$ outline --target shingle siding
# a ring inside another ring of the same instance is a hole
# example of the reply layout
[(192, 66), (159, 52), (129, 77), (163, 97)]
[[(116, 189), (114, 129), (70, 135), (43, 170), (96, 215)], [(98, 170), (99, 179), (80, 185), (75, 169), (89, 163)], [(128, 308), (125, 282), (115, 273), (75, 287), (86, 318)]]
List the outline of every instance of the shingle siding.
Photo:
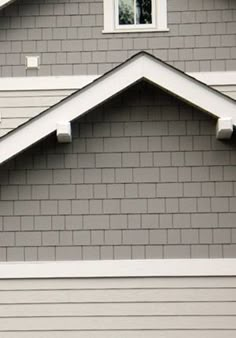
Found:
[[(140, 50), (144, 50), (185, 71), (218, 71), (235, 70), (236, 66), (235, 53), (236, 42), (235, 37), (235, 1), (231, 0), (213, 1), (198, 1), (186, 0), (182, 1), (168, 0), (168, 22), (169, 32), (107, 34), (103, 34), (103, 0), (91, 1), (78, 0), (72, 2), (68, 0), (47, 2), (40, 0), (34, 0), (34, 4), (23, 0), (17, 1), (0, 12), (0, 76), (61, 75), (88, 74), (102, 74)], [(40, 67), (39, 71), (25, 69), (25, 55), (40, 54)]]
[(0, 218), (1, 233), (0, 240), (0, 260), (15, 260), (16, 255), (21, 260), (39, 259), (37, 260), (82, 259), (161, 258), (236, 257), (235, 215), (236, 217), (235, 137), (228, 142), (215, 140), (215, 120), (203, 113), (183, 103), (148, 84), (142, 83), (135, 86), (73, 123), (73, 143), (65, 145), (58, 144), (53, 135), (2, 166), (0, 171), (1, 185)]
[(24, 90), (26, 91), (19, 90), (11, 91), (3, 89), (0, 93), (0, 137), (12, 130), (16, 128), (23, 123), (27, 122), (31, 118), (35, 116), (66, 97), (71, 94), (75, 90)]

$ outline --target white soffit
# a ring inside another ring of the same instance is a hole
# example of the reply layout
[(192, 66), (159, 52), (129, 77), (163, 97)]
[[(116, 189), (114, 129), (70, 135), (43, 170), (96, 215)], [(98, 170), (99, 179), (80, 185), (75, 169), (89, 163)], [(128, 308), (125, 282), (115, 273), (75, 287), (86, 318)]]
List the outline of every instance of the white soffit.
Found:
[(57, 122), (65, 119), (69, 122), (91, 110), (98, 105), (109, 99), (123, 90), (141, 80), (145, 79), (158, 86), (177, 97), (195, 106), (217, 118), (231, 118), (234, 125), (236, 125), (236, 103), (231, 99), (214, 90), (182, 72), (174, 68), (146, 53), (142, 52), (133, 57), (118, 67), (109, 72), (71, 96), (31, 120), (0, 139), (0, 163), (2, 163), (53, 132), (57, 130)]
[(0, 263), (0, 279), (18, 279), (35, 278), (39, 279), (50, 278), (102, 278), (135, 277), (205, 277), (228, 276), (236, 276), (236, 259), (164, 259), (154, 260), (126, 260), (92, 261), (37, 262)]
[(0, 8), (1, 10), (4, 6), (5, 7), (14, 1), (15, 0), (0, 0)]

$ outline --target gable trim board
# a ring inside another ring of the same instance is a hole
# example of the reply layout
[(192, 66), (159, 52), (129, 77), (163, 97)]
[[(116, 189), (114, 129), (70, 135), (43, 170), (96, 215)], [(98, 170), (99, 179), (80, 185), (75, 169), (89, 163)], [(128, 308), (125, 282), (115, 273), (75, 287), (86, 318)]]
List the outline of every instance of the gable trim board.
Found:
[(0, 139), (0, 163), (4, 162), (50, 134), (57, 130), (57, 124), (63, 122), (70, 122), (86, 113), (129, 87), (142, 80), (146, 80), (182, 100), (204, 111), (217, 119), (225, 119), (231, 121), (231, 133), (236, 121), (236, 105), (234, 101), (213, 89), (158, 59), (144, 52), (137, 54), (116, 68), (100, 77), (96, 80), (44, 112), (35, 117)]
[(7, 6), (11, 3), (15, 1), (13, 0), (0, 0), (0, 9), (1, 9)]
[(160, 259), (152, 260), (137, 260), (81, 261), (42, 262), (0, 263), (0, 279), (27, 279), (62, 278), (96, 278), (141, 277), (203, 277), (236, 276), (236, 259)]

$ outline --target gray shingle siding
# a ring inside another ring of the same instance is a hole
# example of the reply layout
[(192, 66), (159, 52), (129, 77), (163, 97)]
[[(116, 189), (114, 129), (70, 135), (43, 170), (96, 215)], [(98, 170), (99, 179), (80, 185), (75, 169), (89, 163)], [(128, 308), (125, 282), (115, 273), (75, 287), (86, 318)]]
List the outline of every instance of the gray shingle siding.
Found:
[(235, 137), (227, 142), (217, 141), (215, 137), (215, 120), (153, 87), (147, 84), (139, 84), (101, 106), (73, 124), (73, 142), (67, 145), (57, 144), (54, 135), (2, 166), (0, 170), (1, 193), (0, 208), (0, 260), (7, 260), (114, 259), (157, 258), (197, 258), (236, 257), (236, 230), (235, 226), (236, 206), (236, 154)]
[[(235, 12), (236, 6), (235, 1), (224, 0), (216, 1), (168, 0), (168, 20), (169, 32), (110, 34), (102, 34), (103, 24), (103, 0), (91, 1), (83, 0), (71, 1), (67, 0), (51, 1), (35, 0), (31, 2), (22, 0), (18, 1), (0, 12), (0, 76), (4, 77), (9, 76), (94, 74), (101, 74), (112, 68), (140, 50), (145, 50), (180, 69), (187, 71), (223, 71), (236, 69), (235, 50), (236, 43)], [(26, 71), (25, 66), (25, 55), (40, 54), (41, 64), (39, 71), (32, 70)]]

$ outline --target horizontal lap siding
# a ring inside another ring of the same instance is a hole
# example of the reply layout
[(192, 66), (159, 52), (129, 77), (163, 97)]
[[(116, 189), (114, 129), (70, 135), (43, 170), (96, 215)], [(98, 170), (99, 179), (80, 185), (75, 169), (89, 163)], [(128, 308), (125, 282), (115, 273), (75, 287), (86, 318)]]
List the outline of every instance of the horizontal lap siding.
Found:
[(0, 338), (26, 338), (31, 337), (40, 338), (45, 337), (49, 338), (76, 337), (88, 338), (93, 337), (97, 338), (106, 337), (118, 338), (125, 337), (150, 338), (159, 337), (172, 338), (189, 337), (218, 338), (223, 336), (228, 338), (235, 337), (236, 331), (236, 278), (198, 277), (200, 278), (154, 278), (88, 279), (28, 280), (0, 281)]
[(213, 88), (219, 91), (235, 100), (236, 100), (236, 85), (216, 85), (218, 86), (214, 86)]
[[(166, 331), (145, 331), (125, 331), (121, 330), (119, 331), (106, 331), (108, 332), (101, 331), (97, 331), (79, 332), (79, 337), (82, 338), (129, 338), (156, 338), (157, 336), (163, 338), (183, 338), (187, 337), (196, 338), (222, 338), (222, 331), (218, 331), (214, 330), (212, 331), (204, 330), (199, 330), (195, 331), (191, 330)], [(58, 331), (56, 332), (50, 332), (50, 338), (65, 338), (65, 331)], [(17, 338), (32, 338), (32, 333), (22, 332), (17, 333)], [(227, 333), (224, 332), (224, 338), (235, 338), (235, 330), (227, 330)], [(66, 332), (66, 338), (78, 338), (78, 331), (72, 331), (70, 332)], [(34, 332), (33, 338), (45, 338), (45, 332)], [(16, 338), (15, 332), (13, 333), (9, 333), (4, 333), (4, 335), (0, 337), (9, 338)]]
[(0, 128), (0, 136), (2, 136), (26, 122), (30, 119), (42, 112), (51, 106), (57, 103), (73, 92), (73, 90), (52, 90), (48, 91), (43, 90), (39, 91), (0, 91), (0, 114), (1, 119)]

